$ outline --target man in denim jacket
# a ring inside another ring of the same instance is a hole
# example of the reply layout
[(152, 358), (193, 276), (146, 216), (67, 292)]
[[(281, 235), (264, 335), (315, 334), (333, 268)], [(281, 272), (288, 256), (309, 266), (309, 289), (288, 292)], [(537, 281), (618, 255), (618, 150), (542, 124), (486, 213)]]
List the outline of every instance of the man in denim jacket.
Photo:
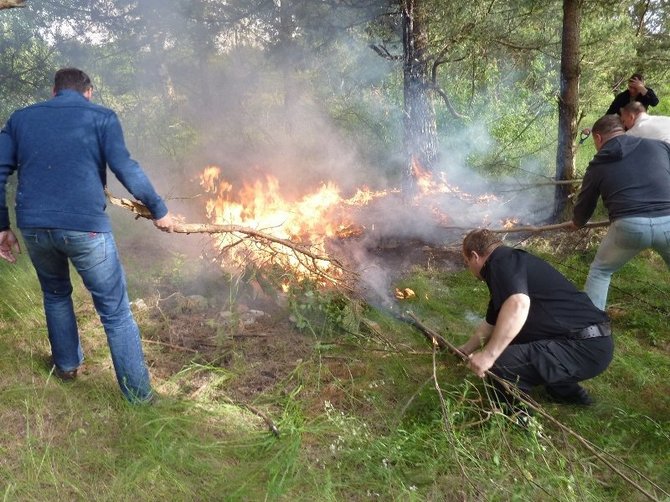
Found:
[(174, 225), (168, 209), (136, 161), (131, 158), (125, 145), (121, 126), (116, 114), (111, 110), (90, 102), (93, 90), (90, 79), (82, 70), (66, 68), (56, 72), (52, 99), (32, 105), (14, 112), (0, 134), (0, 257), (12, 263), (16, 260), (14, 253), (20, 251), (17, 239), (11, 229), (6, 201), (6, 181), (14, 171), (18, 171), (18, 185), (16, 197), (16, 218), (41, 286), (55, 374), (64, 379), (75, 378), (83, 357), (71, 295), (72, 287), (69, 272), (69, 261), (73, 264), (90, 293), (105, 330), (118, 382), (126, 399), (134, 403), (150, 402), (154, 395), (142, 349), (139, 331), (130, 309), (125, 278), (107, 215), (105, 193), (107, 166), (131, 194), (147, 206), (153, 215), (155, 227), (171, 233)]

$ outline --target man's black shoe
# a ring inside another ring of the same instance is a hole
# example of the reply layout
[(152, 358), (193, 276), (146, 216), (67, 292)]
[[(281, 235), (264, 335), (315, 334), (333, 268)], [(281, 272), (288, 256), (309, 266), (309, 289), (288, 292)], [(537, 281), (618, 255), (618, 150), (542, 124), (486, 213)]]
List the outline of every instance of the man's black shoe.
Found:
[(52, 370), (56, 377), (63, 381), (71, 381), (76, 379), (78, 371), (77, 367), (73, 370), (67, 371), (60, 370), (54, 363), (52, 357), (48, 357), (47, 364), (50, 370)]
[(560, 404), (568, 404), (584, 406), (588, 406), (593, 405), (594, 401), (585, 389), (576, 383), (570, 393), (558, 392), (549, 386), (546, 386), (547, 393), (551, 401)]
[(63, 371), (55, 367), (54, 372), (56, 376), (60, 379), (64, 381), (71, 381), (76, 379), (77, 375), (77, 369), (76, 369), (69, 371)]

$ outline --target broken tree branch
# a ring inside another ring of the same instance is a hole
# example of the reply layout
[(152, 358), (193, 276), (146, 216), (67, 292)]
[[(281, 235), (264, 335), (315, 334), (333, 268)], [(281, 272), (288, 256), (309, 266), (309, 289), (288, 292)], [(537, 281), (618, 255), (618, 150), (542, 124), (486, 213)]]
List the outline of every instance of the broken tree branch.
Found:
[(265, 422), (269, 429), (276, 437), (280, 437), (280, 431), (270, 417), (266, 414), (260, 410), (246, 403), (242, 404), (250, 411), (255, 414), (259, 417)]
[[(628, 467), (626, 463), (605, 451), (553, 417), (530, 397), (508, 382), (490, 371), (486, 371), (484, 375), (500, 384), (506, 392), (518, 399), (531, 409), (563, 431), (574, 437), (591, 453), (631, 486), (653, 501), (661, 501), (658, 497), (646, 490), (638, 483), (624, 473), (605, 457), (606, 454), (621, 465)], [(465, 362), (470, 358), (439, 334), (422, 323), (413, 311), (406, 311), (404, 315), (397, 316), (402, 320), (416, 327), (428, 340), (431, 344), (449, 352), (458, 357)], [(655, 489), (667, 496), (670, 494), (646, 476), (640, 476)], [(637, 475), (641, 474), (634, 470)]]
[[(187, 234), (200, 233), (214, 234), (221, 233), (230, 233), (241, 234), (266, 242), (278, 244), (287, 248), (293, 251), (297, 257), (303, 256), (314, 261), (323, 261), (331, 263), (344, 272), (349, 272), (344, 266), (335, 259), (317, 253), (303, 246), (296, 244), (289, 240), (273, 236), (267, 233), (237, 225), (225, 225), (175, 222), (174, 232)], [(111, 204), (128, 210), (139, 217), (150, 219), (154, 219), (147, 207), (140, 202), (124, 198), (116, 197), (106, 190), (107, 197)], [(327, 279), (332, 282), (333, 278), (320, 271), (319, 275)]]
[(402, 56), (398, 55), (392, 55), (384, 45), (377, 45), (371, 44), (370, 47), (380, 56), (385, 59), (392, 61), (397, 61), (402, 59)]
[(247, 409), (256, 415), (264, 421), (268, 427), (275, 437), (280, 437), (280, 432), (278, 428), (273, 421), (267, 414), (255, 407), (247, 403), (241, 402), (236, 401), (230, 398), (224, 398), (226, 402), (234, 406), (243, 407)]
[[(568, 230), (572, 227), (572, 222), (562, 222), (564, 223), (536, 226), (523, 226), (506, 228), (488, 229), (490, 231), (494, 233), (514, 233), (521, 232), (538, 233), (546, 231), (561, 230)], [(610, 225), (609, 221), (603, 220), (601, 221), (589, 222), (579, 229), (588, 228), (592, 228), (605, 227)], [(440, 228), (452, 230), (459, 230), (468, 231), (472, 229), (471, 227), (444, 226)]]
[[(563, 223), (538, 226), (529, 226), (513, 227), (506, 229), (491, 229), (489, 230), (495, 233), (529, 232), (536, 233), (554, 230), (562, 230), (564, 229), (569, 230), (572, 226), (572, 222), (563, 222)], [(589, 222), (580, 228), (588, 228), (605, 227), (610, 225), (610, 221), (604, 221)]]

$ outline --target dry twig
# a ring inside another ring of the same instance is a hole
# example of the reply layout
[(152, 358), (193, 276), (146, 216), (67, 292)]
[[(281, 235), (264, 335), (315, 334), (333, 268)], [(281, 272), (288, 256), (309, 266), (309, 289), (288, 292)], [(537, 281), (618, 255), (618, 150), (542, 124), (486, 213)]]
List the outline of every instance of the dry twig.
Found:
[(442, 392), (437, 375), (437, 351), (441, 348), (434, 338), (432, 341), (432, 354), (433, 372), (432, 376), (435, 388), (439, 398), (442, 411), (445, 429), (451, 446), (451, 450), (454, 452), (455, 460), (458, 465), (462, 475), (470, 484), (474, 490), (477, 490), (477, 486), (468, 475), (467, 471), (465, 468), (458, 455), (458, 450), (454, 433), (448, 415), (447, 405)]
[(280, 432), (278, 428), (269, 416), (265, 413), (251, 405), (247, 403), (239, 402), (235, 401), (230, 398), (225, 398), (225, 401), (234, 406), (247, 408), (248, 410), (256, 415), (264, 421), (268, 427), (275, 437), (280, 437)]
[(256, 408), (250, 405), (245, 403), (246, 404), (242, 404), (250, 411), (258, 416), (263, 419), (266, 424), (271, 432), (276, 436), (274, 437), (280, 437), (280, 431), (274, 423), (269, 417), (268, 415)]
[(182, 346), (176, 345), (161, 341), (144, 338), (143, 337), (142, 342), (145, 343), (160, 345), (172, 349), (176, 350), (189, 352), (198, 354), (197, 350)]

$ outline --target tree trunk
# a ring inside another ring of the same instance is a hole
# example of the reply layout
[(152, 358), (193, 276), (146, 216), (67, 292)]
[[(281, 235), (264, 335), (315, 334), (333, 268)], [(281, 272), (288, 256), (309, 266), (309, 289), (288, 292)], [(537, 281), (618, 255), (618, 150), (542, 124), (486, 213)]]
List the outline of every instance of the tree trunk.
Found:
[(290, 0), (278, 0), (279, 16), (278, 39), (278, 45), (277, 52), (281, 66), (281, 70), (283, 90), (284, 117), (287, 131), (291, 132), (295, 129), (293, 119), (295, 112), (295, 107), (298, 101), (298, 94), (296, 90), (297, 83), (295, 77), (297, 71), (295, 61), (297, 49), (293, 38), (295, 34), (296, 27), (292, 16), (293, 6)]
[[(556, 163), (556, 180), (569, 180), (574, 178), (575, 168), (575, 141), (577, 134), (577, 120), (579, 93), (579, 78), (580, 70), (579, 65), (581, 0), (563, 0), (563, 21), (560, 84), (560, 94), (558, 104), (558, 141)], [(574, 192), (576, 187), (570, 184), (557, 184), (555, 192), (553, 221), (565, 219), (568, 208), (569, 195)]]
[(435, 111), (429, 93), (429, 73), (426, 59), (428, 50), (427, 21), (428, 14), (423, 0), (402, 0), (403, 38), (404, 113), (403, 117), (404, 135), (404, 145), (407, 161), (404, 179), (406, 188), (413, 190), (415, 163), (420, 168), (430, 172), (437, 157), (437, 139)]

